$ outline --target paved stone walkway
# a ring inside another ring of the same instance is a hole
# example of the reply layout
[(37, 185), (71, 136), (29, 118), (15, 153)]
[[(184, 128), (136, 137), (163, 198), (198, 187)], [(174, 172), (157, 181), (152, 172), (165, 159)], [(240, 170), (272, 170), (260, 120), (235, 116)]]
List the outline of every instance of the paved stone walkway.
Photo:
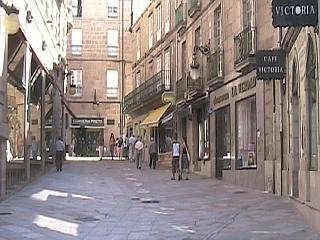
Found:
[(0, 239), (20, 240), (33, 239), (56, 240), (81, 239), (92, 240), (114, 240), (131, 239), (148, 240), (152, 239), (165, 240), (169, 239), (182, 240), (195, 239), (200, 240), (269, 240), (273, 239), (294, 240), (319, 240), (320, 236), (313, 231), (296, 211), (291, 207), (289, 202), (259, 191), (227, 185), (213, 179), (206, 179), (192, 175), (190, 181), (170, 181), (170, 170), (135, 169), (133, 164), (122, 162), (101, 161), (103, 162), (73, 162), (65, 164), (62, 172), (56, 172), (52, 171), (10, 198), (0, 204)]

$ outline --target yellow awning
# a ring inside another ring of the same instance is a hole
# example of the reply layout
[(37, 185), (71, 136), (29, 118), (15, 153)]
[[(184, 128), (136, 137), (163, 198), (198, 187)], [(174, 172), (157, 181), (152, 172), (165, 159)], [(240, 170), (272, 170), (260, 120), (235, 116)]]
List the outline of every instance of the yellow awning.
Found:
[(148, 115), (140, 125), (140, 126), (144, 126), (153, 127), (158, 126), (158, 123), (160, 119), (169, 107), (170, 107), (171, 103), (169, 103), (152, 111), (148, 114)]

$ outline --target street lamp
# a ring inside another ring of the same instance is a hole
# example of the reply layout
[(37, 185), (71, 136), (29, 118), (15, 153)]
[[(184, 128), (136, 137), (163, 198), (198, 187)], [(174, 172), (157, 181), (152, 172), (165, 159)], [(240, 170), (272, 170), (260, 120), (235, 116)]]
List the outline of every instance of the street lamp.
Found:
[(5, 4), (2, 0), (0, 0), (0, 7), (1, 7), (5, 10), (6, 14), (4, 21), (4, 23), (5, 29), (8, 34), (12, 35), (17, 33), (20, 27), (19, 16), (18, 18), (19, 12), (19, 10), (14, 6), (13, 5), (9, 6)]
[(190, 73), (189, 73), (192, 80), (198, 80), (200, 77), (200, 71), (199, 69), (200, 65), (197, 59), (197, 51), (199, 51), (204, 55), (208, 55), (210, 52), (210, 47), (205, 44), (206, 45), (194, 46), (194, 48), (192, 58), (192, 62), (190, 65)]

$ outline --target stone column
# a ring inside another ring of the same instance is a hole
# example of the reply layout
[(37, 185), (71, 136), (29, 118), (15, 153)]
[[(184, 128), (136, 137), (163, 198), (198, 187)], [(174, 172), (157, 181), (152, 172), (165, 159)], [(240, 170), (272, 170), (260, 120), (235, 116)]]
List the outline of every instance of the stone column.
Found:
[(30, 180), (30, 148), (31, 144), (30, 127), (30, 86), (31, 68), (31, 64), (32, 54), (30, 49), (30, 45), (27, 41), (24, 43), (26, 46), (26, 50), (24, 58), (23, 74), (22, 81), (25, 87), (24, 104), (24, 156), (24, 160), (26, 175), (26, 179), (28, 183)]

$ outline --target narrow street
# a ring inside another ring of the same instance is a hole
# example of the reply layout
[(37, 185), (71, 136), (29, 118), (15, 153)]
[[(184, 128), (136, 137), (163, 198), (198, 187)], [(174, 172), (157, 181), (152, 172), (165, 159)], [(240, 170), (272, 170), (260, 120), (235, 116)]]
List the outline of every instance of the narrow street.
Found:
[(253, 190), (223, 184), (217, 180), (207, 179), (192, 175), (190, 181), (170, 181), (171, 175), (169, 170), (147, 169), (137, 170), (130, 162), (108, 161), (101, 162), (74, 162), (65, 164), (62, 172), (51, 171), (47, 174), (15, 195), (0, 204), (0, 239), (20, 240), (31, 239), (61, 240), (74, 239), (96, 240), (101, 239), (168, 239), (185, 240), (189, 239), (244, 240), (253, 239), (257, 240), (278, 239), (316, 240), (320, 238), (305, 222), (289, 203), (272, 195)]

